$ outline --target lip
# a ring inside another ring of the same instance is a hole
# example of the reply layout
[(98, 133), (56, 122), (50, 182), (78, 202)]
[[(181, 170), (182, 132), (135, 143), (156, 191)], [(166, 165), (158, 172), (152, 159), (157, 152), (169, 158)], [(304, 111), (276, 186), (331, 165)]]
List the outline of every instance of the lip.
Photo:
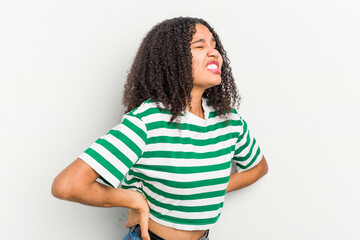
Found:
[[(221, 74), (221, 70), (217, 69), (205, 69), (213, 73), (217, 74)], [(211, 61), (207, 63), (206, 66), (206, 67), (211, 64), (214, 64), (218, 67), (216, 68), (219, 68), (219, 63), (216, 61)]]
[(207, 63), (206, 66), (210, 65), (211, 64), (215, 64), (219, 69), (219, 63), (216, 61), (211, 61)]

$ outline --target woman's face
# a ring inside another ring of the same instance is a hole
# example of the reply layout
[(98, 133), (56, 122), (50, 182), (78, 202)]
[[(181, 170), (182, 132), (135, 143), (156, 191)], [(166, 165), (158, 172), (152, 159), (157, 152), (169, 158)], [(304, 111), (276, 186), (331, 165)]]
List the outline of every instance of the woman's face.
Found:
[(216, 43), (211, 32), (205, 26), (200, 24), (196, 24), (196, 32), (193, 36), (191, 43), (192, 63), (192, 72), (194, 81), (193, 84), (193, 89), (204, 91), (208, 88), (221, 84), (221, 69), (223, 61), (222, 57), (216, 49)]

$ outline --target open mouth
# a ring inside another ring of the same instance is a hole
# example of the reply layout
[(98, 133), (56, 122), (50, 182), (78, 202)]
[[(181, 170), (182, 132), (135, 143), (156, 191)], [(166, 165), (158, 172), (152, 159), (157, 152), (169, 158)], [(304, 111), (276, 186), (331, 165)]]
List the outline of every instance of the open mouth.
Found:
[(216, 74), (221, 74), (221, 70), (217, 69), (219, 68), (219, 63), (214, 61), (210, 62), (206, 65), (206, 70), (207, 70)]

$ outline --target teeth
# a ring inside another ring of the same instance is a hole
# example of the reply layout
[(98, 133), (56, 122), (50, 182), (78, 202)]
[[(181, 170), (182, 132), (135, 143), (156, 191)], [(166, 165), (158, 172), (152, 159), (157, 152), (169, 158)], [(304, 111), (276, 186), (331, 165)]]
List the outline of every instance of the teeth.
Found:
[(217, 65), (215, 64), (210, 64), (206, 66), (206, 69), (217, 69)]

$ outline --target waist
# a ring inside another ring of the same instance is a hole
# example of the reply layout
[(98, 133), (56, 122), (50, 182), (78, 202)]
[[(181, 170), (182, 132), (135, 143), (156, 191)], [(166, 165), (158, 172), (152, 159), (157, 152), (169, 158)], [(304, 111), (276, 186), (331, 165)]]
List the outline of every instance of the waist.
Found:
[(167, 240), (198, 240), (202, 238), (207, 232), (206, 230), (199, 230), (189, 231), (176, 229), (162, 225), (158, 223), (157, 223), (151, 219), (149, 219), (149, 230), (162, 238), (163, 238)]

